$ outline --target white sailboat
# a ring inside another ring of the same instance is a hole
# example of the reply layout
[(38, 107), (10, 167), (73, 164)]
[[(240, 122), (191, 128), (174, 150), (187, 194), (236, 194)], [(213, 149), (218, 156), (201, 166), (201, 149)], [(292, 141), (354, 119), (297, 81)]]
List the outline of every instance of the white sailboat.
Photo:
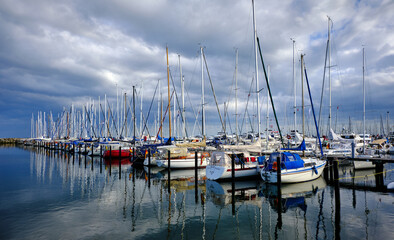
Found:
[[(373, 155), (367, 155), (365, 151), (366, 150), (365, 145), (365, 135), (366, 137), (365, 130), (365, 90), (364, 63), (365, 62), (364, 57), (364, 47), (363, 49), (363, 149), (362, 154), (359, 154), (358, 157), (365, 158), (373, 158)], [(366, 169), (375, 168), (375, 165), (370, 161), (353, 161), (355, 170), (356, 169)]]
[[(254, 42), (255, 60), (256, 88), (258, 124), (258, 140), (254, 143), (250, 145), (233, 145), (235, 146), (226, 145), (222, 146), (223, 150), (212, 152), (210, 161), (206, 168), (206, 175), (209, 180), (227, 179), (232, 177), (232, 170), (234, 170), (234, 178), (249, 177), (258, 175), (260, 169), (263, 165), (264, 157), (254, 156), (250, 156), (250, 149), (257, 154), (261, 154), (260, 124), (260, 115), (258, 85), (258, 75), (257, 44), (256, 23), (254, 5), (254, 1), (252, 1), (253, 13)], [(234, 169), (232, 166), (232, 156), (234, 159)]]
[[(327, 162), (314, 157), (301, 158), (299, 154), (291, 152), (273, 152), (265, 163), (264, 167), (261, 169), (260, 174), (263, 180), (270, 183), (276, 183), (278, 179), (278, 169), (276, 168), (280, 167), (280, 171), (281, 177), (280, 179), (282, 183), (295, 183), (309, 181), (313, 180), (320, 177)], [(303, 76), (304, 68), (303, 55), (301, 55), (301, 69), (302, 91), (302, 99), (303, 133), (303, 138), (305, 138), (304, 133), (304, 115), (303, 84)], [(278, 158), (280, 158), (281, 165), (278, 166)]]
[(239, 178), (250, 177), (258, 175), (260, 170), (264, 165), (265, 156), (250, 156), (248, 151), (243, 152), (229, 151), (217, 151), (211, 153), (211, 158), (208, 165), (206, 167), (206, 173), (207, 179), (211, 180), (226, 179), (232, 178), (232, 157), (234, 157), (234, 177)]

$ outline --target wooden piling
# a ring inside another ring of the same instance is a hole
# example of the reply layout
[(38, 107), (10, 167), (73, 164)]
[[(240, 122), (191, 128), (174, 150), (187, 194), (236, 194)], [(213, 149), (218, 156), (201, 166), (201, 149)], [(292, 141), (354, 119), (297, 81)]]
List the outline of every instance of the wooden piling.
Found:
[(198, 203), (198, 174), (197, 170), (198, 166), (198, 153), (199, 152), (195, 151), (195, 203)]
[(119, 179), (121, 179), (121, 146), (119, 146)]
[(171, 158), (170, 153), (170, 151), (168, 151), (168, 193), (170, 193), (171, 177), (170, 178), (171, 173), (170, 166), (170, 156)]

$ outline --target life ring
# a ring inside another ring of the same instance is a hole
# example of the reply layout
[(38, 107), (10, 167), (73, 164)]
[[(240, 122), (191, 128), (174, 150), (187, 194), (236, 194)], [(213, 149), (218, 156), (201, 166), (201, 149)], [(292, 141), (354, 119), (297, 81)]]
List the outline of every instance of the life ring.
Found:
[(390, 144), (387, 144), (387, 142), (384, 146), (384, 147), (386, 150), (390, 148)]
[(275, 162), (277, 161), (273, 162), (272, 170), (273, 168), (273, 170), (277, 170), (277, 162)]

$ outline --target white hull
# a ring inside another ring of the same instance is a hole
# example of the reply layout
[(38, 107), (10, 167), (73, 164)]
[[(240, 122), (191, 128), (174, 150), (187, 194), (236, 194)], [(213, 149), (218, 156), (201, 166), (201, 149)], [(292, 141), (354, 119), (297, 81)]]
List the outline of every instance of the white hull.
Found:
[[(206, 170), (207, 179), (212, 180), (223, 179), (227, 179), (232, 178), (232, 169), (231, 167), (221, 166), (207, 165)], [(260, 170), (260, 166), (256, 165), (248, 167), (247, 166), (242, 168), (238, 165), (236, 165), (234, 171), (235, 169), (235, 178), (250, 177), (258, 175)]]
[(375, 166), (372, 162), (368, 161), (353, 161), (354, 165), (354, 169), (370, 169), (375, 168)]
[[(327, 162), (323, 161), (318, 161), (318, 162), (315, 166), (314, 165), (315, 169), (312, 167), (306, 167), (294, 169), (286, 170), (288, 169), (282, 169), (281, 172), (281, 182), (284, 183), (293, 183), (310, 181), (316, 179), (321, 176), (322, 173)], [(277, 172), (275, 171), (264, 171), (262, 168), (261, 172), (261, 176), (264, 181), (271, 183), (277, 183)], [(317, 173), (315, 171), (316, 169)]]
[[(195, 158), (186, 158), (182, 159), (170, 159), (170, 168), (173, 169), (195, 168)], [(157, 161), (156, 159), (157, 166), (165, 168), (168, 168), (168, 160), (166, 159), (158, 159)], [(197, 164), (198, 168), (205, 168), (207, 165), (206, 158), (203, 158), (203, 160), (199, 159), (198, 160)]]

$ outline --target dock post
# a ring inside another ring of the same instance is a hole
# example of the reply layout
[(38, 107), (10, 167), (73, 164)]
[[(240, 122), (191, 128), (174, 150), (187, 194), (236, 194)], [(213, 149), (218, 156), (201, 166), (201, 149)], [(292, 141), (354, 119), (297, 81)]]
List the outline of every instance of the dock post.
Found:
[(281, 153), (280, 156), (277, 157), (277, 184), (280, 189), (281, 185)]
[(102, 173), (102, 145), (100, 145), (100, 173)]
[(119, 146), (119, 179), (121, 179), (121, 146)]
[(328, 158), (329, 162), (329, 167), (330, 177), (330, 181), (328, 182), (333, 183), (334, 176), (333, 173), (333, 157), (330, 157)]
[(149, 170), (151, 166), (151, 150), (152, 149), (148, 148), (148, 166)]
[(110, 170), (109, 171), (111, 177), (112, 167), (112, 153), (111, 149), (112, 151), (112, 146), (110, 146), (109, 151), (110, 151), (109, 154), (109, 160)]
[(170, 149), (168, 152), (168, 193), (170, 193), (170, 187), (171, 179), (170, 174), (171, 176), (170, 163), (170, 156), (171, 158), (170, 153)]
[(338, 164), (338, 160), (337, 158), (333, 158), (332, 161), (334, 165), (334, 177), (335, 197), (335, 239), (340, 239), (341, 227), (341, 198), (339, 188), (339, 183)]
[(152, 149), (148, 148), (148, 188), (150, 188), (151, 182), (151, 150)]
[(282, 204), (281, 187), (281, 158), (282, 154), (280, 154), (277, 158), (277, 190), (278, 208), (278, 213), (277, 228), (280, 229), (281, 229), (282, 225)]
[(232, 168), (231, 172), (232, 176), (232, 215), (235, 216), (235, 154), (232, 154), (231, 161)]
[(351, 151), (351, 157), (354, 158), (355, 158), (355, 144), (353, 141), (351, 144), (352, 153)]
[(376, 187), (378, 190), (382, 190), (384, 186), (384, 182), (383, 175), (384, 167), (382, 162), (380, 161), (376, 161), (375, 164), (375, 181)]
[(328, 160), (326, 160), (326, 165), (324, 167), (323, 172), (323, 176), (326, 181), (330, 180), (328, 178)]
[[(94, 166), (93, 162), (94, 164), (93, 157), (93, 151), (92, 149), (91, 162), (91, 170), (92, 172), (94, 167), (93, 164)], [(93, 150), (93, 145), (92, 148)]]
[(85, 162), (85, 168), (86, 170), (87, 162), (86, 164), (87, 160), (87, 144), (85, 144), (84, 158)]
[(198, 175), (197, 171), (198, 163), (198, 153), (199, 152), (195, 151), (195, 203), (198, 203)]

